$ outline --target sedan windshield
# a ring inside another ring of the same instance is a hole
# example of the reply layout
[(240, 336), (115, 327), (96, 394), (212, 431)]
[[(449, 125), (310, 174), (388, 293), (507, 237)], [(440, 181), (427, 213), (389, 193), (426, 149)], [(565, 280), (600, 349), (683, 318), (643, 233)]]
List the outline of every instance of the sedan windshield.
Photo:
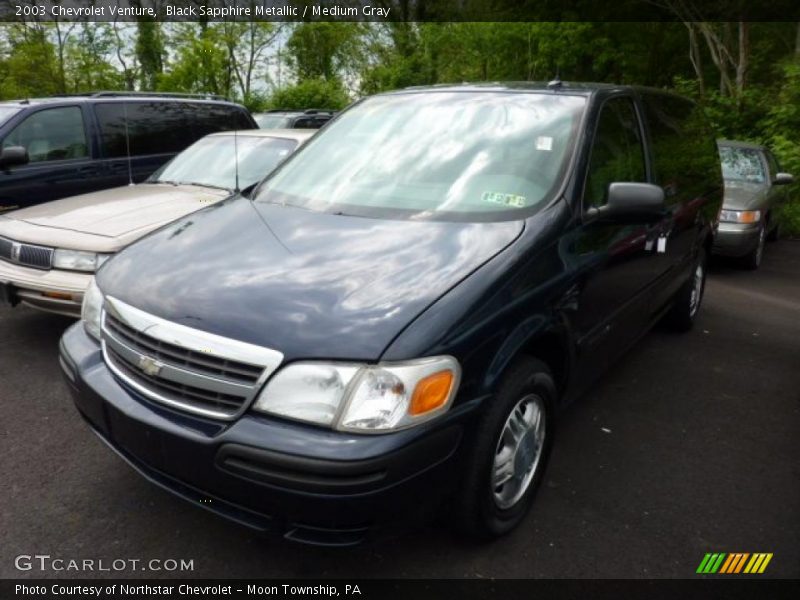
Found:
[(764, 183), (766, 179), (765, 169), (759, 150), (752, 148), (732, 147), (720, 146), (719, 149), (722, 166), (723, 178), (727, 181), (737, 181), (755, 183)]
[(239, 188), (244, 189), (260, 181), (294, 150), (297, 144), (295, 140), (283, 138), (249, 136), (241, 133), (235, 146), (234, 135), (214, 135), (203, 138), (182, 152), (148, 179), (152, 183), (192, 184), (234, 190), (236, 181), (236, 156), (238, 152), (238, 166)]
[(376, 96), (355, 106), (327, 125), (315, 139), (260, 187), (256, 201), (291, 205), (324, 212), (391, 218), (460, 220), (507, 220), (519, 218), (543, 207), (557, 189), (567, 164), (585, 101), (582, 97), (548, 93), (450, 92), (443, 91)]

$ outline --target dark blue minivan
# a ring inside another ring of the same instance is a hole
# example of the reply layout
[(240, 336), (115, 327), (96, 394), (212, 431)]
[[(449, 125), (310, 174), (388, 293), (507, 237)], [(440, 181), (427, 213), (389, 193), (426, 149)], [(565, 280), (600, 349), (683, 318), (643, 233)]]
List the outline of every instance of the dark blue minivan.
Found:
[(0, 102), (0, 211), (31, 206), (42, 202), (126, 184), (131, 180), (141, 182), (168, 160), (206, 134), (233, 129), (252, 129), (258, 126), (243, 106), (210, 97), (196, 95), (123, 92), (100, 92), (85, 96), (68, 96)]
[(82, 319), (61, 338), (60, 360), (79, 412), (98, 436), (145, 477), (176, 494), (238, 522), (303, 543), (350, 545), (385, 527), (418, 518), (444, 506), (458, 527), (483, 540), (504, 534), (520, 523), (531, 505), (553, 442), (557, 414), (658, 320), (687, 331), (698, 315), (723, 187), (714, 137), (694, 103), (659, 90), (607, 85), (493, 84), (408, 89), (364, 99), (334, 119), (246, 197), (237, 196), (164, 227), (106, 262), (85, 297)]

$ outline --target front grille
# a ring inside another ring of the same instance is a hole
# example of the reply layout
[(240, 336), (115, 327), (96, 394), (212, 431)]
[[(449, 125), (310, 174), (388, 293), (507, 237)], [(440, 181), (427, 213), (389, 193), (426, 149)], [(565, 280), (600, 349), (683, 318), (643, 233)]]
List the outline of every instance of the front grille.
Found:
[(106, 326), (118, 339), (141, 353), (165, 362), (187, 368), (197, 372), (215, 377), (223, 378), (255, 386), (264, 368), (243, 363), (239, 363), (186, 349), (152, 337), (137, 331), (111, 315), (106, 316)]
[(13, 245), (11, 241), (4, 238), (0, 238), (0, 258), (11, 261), (12, 249)]
[(232, 419), (245, 410), (266, 379), (282, 361), (282, 354), (270, 349), (243, 343), (163, 320), (109, 297), (106, 302), (103, 318), (103, 349), (106, 362), (115, 375), (147, 398), (178, 409), (213, 418)]
[(0, 259), (6, 260), (15, 264), (41, 269), (51, 269), (54, 249), (30, 244), (16, 242), (4, 238), (0, 238)]

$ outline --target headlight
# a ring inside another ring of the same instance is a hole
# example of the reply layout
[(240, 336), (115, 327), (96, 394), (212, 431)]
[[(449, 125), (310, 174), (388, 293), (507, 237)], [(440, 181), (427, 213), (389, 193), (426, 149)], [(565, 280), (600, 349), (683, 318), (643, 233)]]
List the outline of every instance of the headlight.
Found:
[(53, 267), (59, 269), (94, 272), (111, 256), (108, 254), (101, 254), (90, 252), (60, 249), (55, 249), (53, 256)]
[(723, 209), (720, 213), (720, 221), (724, 222), (744, 224), (751, 224), (759, 222), (761, 218), (761, 211), (757, 210), (753, 211), (742, 211)]
[(254, 405), (254, 410), (332, 427), (336, 429), (366, 433), (377, 433), (406, 428), (434, 418), (448, 409), (456, 392), (460, 379), (460, 367), (453, 357), (441, 356), (400, 363), (383, 363), (376, 365), (340, 363), (302, 362), (289, 365), (277, 373), (262, 392)]
[(85, 329), (90, 335), (98, 340), (101, 338), (101, 313), (104, 300), (104, 296), (96, 284), (95, 280), (93, 277), (91, 282), (84, 295), (81, 314)]

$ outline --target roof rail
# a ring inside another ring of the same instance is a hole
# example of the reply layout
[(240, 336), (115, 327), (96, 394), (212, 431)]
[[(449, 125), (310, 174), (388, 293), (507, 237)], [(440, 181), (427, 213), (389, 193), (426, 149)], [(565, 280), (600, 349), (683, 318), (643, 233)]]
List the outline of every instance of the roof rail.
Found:
[(224, 96), (216, 94), (206, 93), (186, 93), (164, 92), (119, 91), (99, 91), (88, 94), (91, 97), (157, 97), (180, 98), (195, 99), (218, 100), (228, 100)]

